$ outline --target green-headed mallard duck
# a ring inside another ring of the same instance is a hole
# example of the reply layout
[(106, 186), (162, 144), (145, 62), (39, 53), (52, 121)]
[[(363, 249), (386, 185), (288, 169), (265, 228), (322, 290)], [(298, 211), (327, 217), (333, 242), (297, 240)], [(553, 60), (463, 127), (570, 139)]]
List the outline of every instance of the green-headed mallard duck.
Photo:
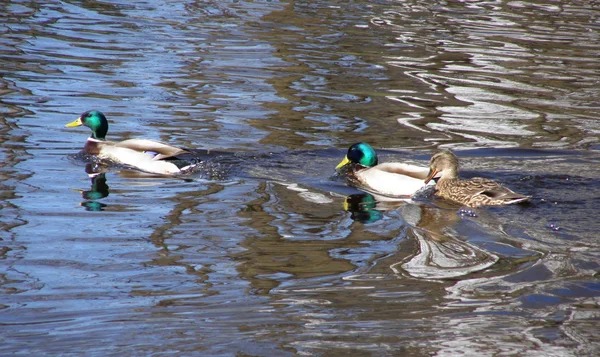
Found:
[(435, 195), (471, 207), (475, 207), (487, 205), (503, 205), (517, 203), (530, 199), (529, 197), (515, 192), (489, 179), (478, 177), (465, 180), (460, 179), (458, 175), (459, 167), (458, 159), (450, 150), (441, 150), (434, 154), (430, 161), (430, 171), (425, 181), (427, 184), (431, 179), (436, 179), (436, 191)]
[(350, 182), (370, 192), (387, 196), (397, 197), (401, 197), (405, 198), (412, 195), (427, 185), (424, 182), (428, 173), (428, 168), (403, 163), (391, 162), (378, 164), (378, 159), (375, 150), (369, 145), (365, 143), (356, 143), (349, 147), (347, 154), (343, 160), (337, 165), (336, 170), (345, 169)]
[(92, 135), (87, 140), (84, 146), (84, 151), (90, 155), (94, 155), (101, 159), (106, 159), (133, 167), (149, 173), (168, 174), (177, 174), (188, 168), (192, 167), (195, 161), (191, 161), (194, 157), (193, 153), (185, 149), (176, 147), (156, 141), (147, 139), (130, 139), (118, 142), (107, 141), (105, 138), (108, 130), (108, 122), (104, 114), (99, 111), (92, 110), (84, 112), (76, 121), (66, 124), (66, 127), (74, 127), (83, 125), (89, 127), (92, 131)]

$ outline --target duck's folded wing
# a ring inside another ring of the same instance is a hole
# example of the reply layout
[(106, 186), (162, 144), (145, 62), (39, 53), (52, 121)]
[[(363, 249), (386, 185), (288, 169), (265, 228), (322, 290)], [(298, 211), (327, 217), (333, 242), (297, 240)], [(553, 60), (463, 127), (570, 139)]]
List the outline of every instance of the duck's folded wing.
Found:
[(147, 139), (129, 139), (116, 143), (115, 146), (129, 149), (142, 152), (148, 152), (155, 153), (154, 160), (161, 160), (177, 156), (183, 154), (190, 152), (186, 150), (156, 141)]
[(474, 195), (484, 195), (491, 198), (495, 200), (500, 200), (505, 201), (508, 203), (514, 203), (524, 201), (530, 198), (529, 196), (523, 195), (515, 192), (491, 180), (482, 178), (474, 178), (470, 181), (476, 184), (472, 188)]
[(425, 167), (402, 163), (392, 162), (387, 163), (383, 163), (376, 166), (377, 169), (390, 173), (395, 174), (406, 176), (417, 179), (421, 180), (425, 180), (429, 172), (429, 169)]
[(531, 197), (520, 194), (514, 192), (504, 187), (500, 187), (493, 189), (487, 189), (479, 193), (479, 194), (487, 196), (495, 200), (499, 200), (503, 201), (507, 203), (515, 203), (527, 200)]
[(374, 167), (358, 171), (354, 175), (361, 185), (370, 188), (371, 191), (384, 195), (396, 197), (405, 196), (411, 196), (426, 186), (424, 179), (429, 170), (410, 165), (387, 163), (374, 166)]

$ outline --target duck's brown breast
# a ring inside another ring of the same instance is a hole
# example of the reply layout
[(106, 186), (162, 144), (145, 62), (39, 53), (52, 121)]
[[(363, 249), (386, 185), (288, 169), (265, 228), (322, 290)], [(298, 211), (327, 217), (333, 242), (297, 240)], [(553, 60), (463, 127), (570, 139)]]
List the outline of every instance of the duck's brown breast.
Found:
[(89, 154), (92, 155), (97, 155), (100, 153), (100, 149), (103, 144), (102, 142), (93, 140), (87, 140), (84, 146), (84, 151)]

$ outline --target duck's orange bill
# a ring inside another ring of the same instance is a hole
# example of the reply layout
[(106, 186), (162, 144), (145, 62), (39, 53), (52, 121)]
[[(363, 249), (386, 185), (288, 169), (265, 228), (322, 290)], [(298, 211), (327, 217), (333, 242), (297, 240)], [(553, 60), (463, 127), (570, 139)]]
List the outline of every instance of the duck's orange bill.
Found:
[(425, 184), (429, 183), (437, 174), (439, 171), (434, 169), (430, 169), (430, 171), (428, 175), (425, 180)]
[(82, 124), (81, 117), (80, 117), (74, 121), (69, 123), (64, 126), (66, 127), (72, 127), (81, 126)]
[(335, 169), (337, 170), (341, 168), (350, 163), (350, 161), (347, 157), (347, 155), (336, 167)]

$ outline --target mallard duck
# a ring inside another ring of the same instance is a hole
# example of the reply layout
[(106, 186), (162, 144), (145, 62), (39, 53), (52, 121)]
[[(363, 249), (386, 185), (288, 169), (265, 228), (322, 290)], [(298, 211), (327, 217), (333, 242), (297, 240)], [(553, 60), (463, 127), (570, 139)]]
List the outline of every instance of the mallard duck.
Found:
[(405, 198), (414, 194), (418, 191), (426, 186), (424, 181), (427, 176), (428, 168), (414, 165), (394, 162), (383, 163), (379, 164), (376, 152), (371, 146), (363, 142), (354, 144), (349, 148), (346, 157), (335, 167), (338, 172), (344, 169), (350, 183), (355, 185), (370, 192), (387, 196)]
[(517, 203), (530, 199), (529, 197), (515, 192), (489, 179), (478, 177), (466, 180), (460, 179), (458, 175), (459, 167), (458, 159), (450, 150), (441, 150), (434, 154), (430, 161), (430, 170), (425, 181), (426, 184), (435, 179), (436, 183), (436, 190), (435, 195), (470, 207), (477, 207), (487, 205), (503, 205)]
[(101, 159), (105, 159), (130, 166), (149, 173), (168, 174), (177, 174), (191, 167), (197, 162), (194, 155), (191, 151), (148, 139), (130, 139), (118, 142), (107, 141), (105, 137), (108, 130), (108, 122), (104, 114), (99, 111), (92, 110), (84, 112), (76, 121), (66, 124), (66, 127), (87, 126), (92, 130), (92, 135), (87, 140), (84, 146), (84, 151)]

